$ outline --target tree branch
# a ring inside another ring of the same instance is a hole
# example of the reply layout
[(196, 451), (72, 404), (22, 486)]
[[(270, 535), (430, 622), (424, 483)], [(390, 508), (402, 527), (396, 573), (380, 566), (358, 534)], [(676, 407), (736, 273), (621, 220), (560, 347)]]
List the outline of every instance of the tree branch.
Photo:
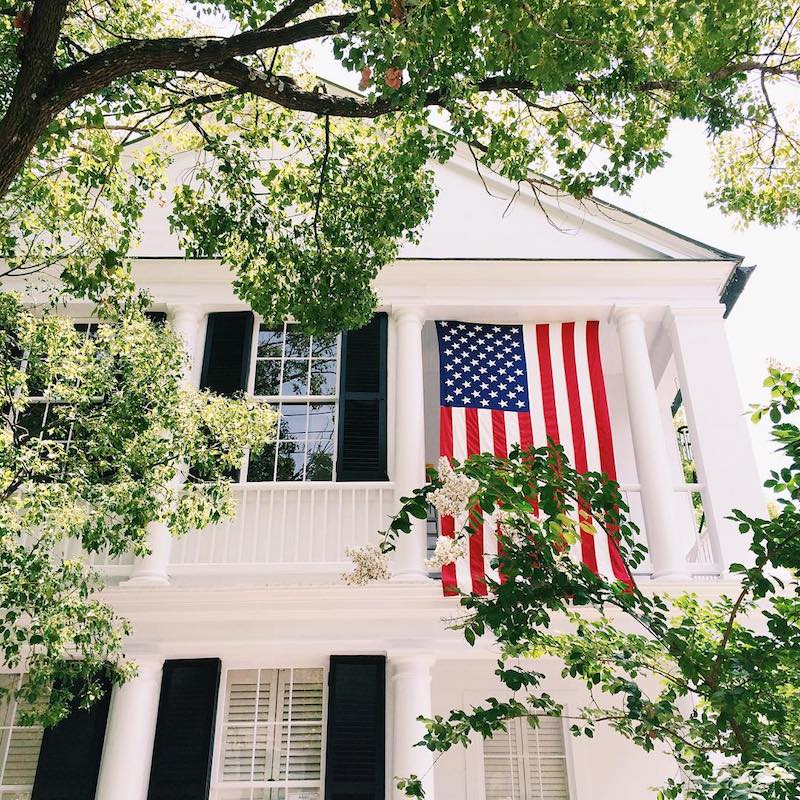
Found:
[(287, 5), (276, 13), (263, 27), (268, 28), (277, 28), (285, 26), (287, 23), (292, 21), (321, 1), (319, 0), (292, 0)]
[(261, 50), (280, 47), (320, 38), (340, 32), (356, 19), (353, 13), (315, 18), (289, 27), (250, 30), (227, 38), (201, 37), (174, 37), (126, 42), (85, 59), (55, 74), (47, 90), (45, 99), (57, 113), (75, 100), (92, 93), (122, 77), (149, 70), (177, 70), (200, 71), (230, 59), (253, 54)]

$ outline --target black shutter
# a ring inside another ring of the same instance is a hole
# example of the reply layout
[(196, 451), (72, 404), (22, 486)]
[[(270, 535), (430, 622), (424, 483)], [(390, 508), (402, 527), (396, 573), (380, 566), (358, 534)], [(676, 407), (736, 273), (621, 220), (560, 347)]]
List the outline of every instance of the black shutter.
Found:
[(87, 709), (82, 709), (75, 705), (66, 718), (54, 726), (44, 730), (31, 800), (94, 800), (99, 771), (110, 701), (111, 687), (109, 681), (103, 696)]
[(387, 314), (380, 313), (375, 315), (369, 324), (358, 330), (345, 332), (342, 336), (337, 481), (387, 481), (387, 418), (386, 405), (387, 383)]
[(253, 314), (248, 312), (209, 313), (200, 388), (209, 389), (219, 394), (229, 396), (246, 389), (249, 371), (253, 325)]
[(167, 316), (166, 312), (158, 311), (145, 311), (144, 316), (156, 326), (164, 325), (167, 320)]
[(217, 698), (220, 679), (221, 663), (219, 659), (167, 660), (164, 666), (149, 785), (148, 800), (207, 800), (210, 784)]
[(385, 670), (386, 660), (384, 656), (332, 656), (330, 661), (326, 758), (325, 800), (384, 800), (385, 767)]

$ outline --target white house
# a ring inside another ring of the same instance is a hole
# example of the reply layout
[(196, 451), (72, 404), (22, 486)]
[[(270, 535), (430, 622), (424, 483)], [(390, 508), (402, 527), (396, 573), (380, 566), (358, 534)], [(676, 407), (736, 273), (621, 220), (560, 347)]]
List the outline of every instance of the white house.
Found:
[[(150, 558), (97, 564), (110, 580), (105, 596), (135, 628), (127, 651), (139, 663), (139, 675), (98, 706), (89, 719), (45, 736), (16, 727), (13, 706), (0, 721), (0, 799), (64, 800), (372, 800), (397, 796), (392, 776), (423, 775), (429, 800), (636, 800), (675, 769), (667, 755), (646, 755), (609, 730), (591, 740), (567, 736), (560, 720), (548, 720), (537, 733), (521, 725), (502, 737), (448, 753), (433, 764), (430, 752), (413, 746), (423, 733), (416, 717), (476, 703), (499, 692), (491, 641), (471, 648), (442, 622), (457, 606), (425, 568), (426, 551), (437, 522), (420, 523), (400, 545), (391, 582), (351, 588), (340, 580), (347, 546), (372, 542), (403, 495), (422, 483), (425, 466), (439, 457), (439, 384), (435, 320), (504, 324), (597, 321), (619, 480), (650, 549), (650, 560), (635, 578), (647, 592), (693, 590), (710, 597), (730, 587), (727, 565), (742, 557), (743, 541), (726, 515), (733, 506), (757, 513), (764, 505), (723, 318), (747, 278), (739, 258), (607, 205), (581, 209), (571, 201), (542, 198), (547, 214), (531, 199), (518, 197), (510, 214), (503, 214), (511, 188), (487, 177), (488, 194), (467, 153), (436, 169), (441, 195), (420, 244), (406, 249), (375, 281), (381, 307), (371, 325), (359, 332), (311, 340), (286, 325), (280, 332), (266, 329), (233, 293), (230, 274), (212, 260), (185, 260), (167, 231), (163, 208), (149, 211), (134, 275), (185, 341), (193, 363), (186, 380), (221, 391), (245, 390), (281, 407), (282, 441), (241, 468), (236, 519), (175, 541), (153, 524)], [(670, 410), (679, 390), (686, 409), (698, 483), (685, 485)], [(582, 692), (546, 663), (550, 692), (572, 706), (582, 703)], [(701, 494), (704, 513), (701, 531), (691, 504), (694, 491)], [(75, 306), (70, 313), (87, 323), (88, 307)]]

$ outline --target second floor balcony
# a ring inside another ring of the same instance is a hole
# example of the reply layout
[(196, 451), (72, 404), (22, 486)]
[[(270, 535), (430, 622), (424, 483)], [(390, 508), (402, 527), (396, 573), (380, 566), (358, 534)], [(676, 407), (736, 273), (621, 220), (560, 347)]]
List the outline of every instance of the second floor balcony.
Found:
[[(729, 564), (740, 560), (746, 548), (727, 517), (732, 507), (756, 508), (760, 493), (719, 307), (690, 309), (653, 304), (600, 309), (578, 304), (544, 308), (521, 305), (497, 308), (411, 304), (405, 301), (389, 304), (363, 330), (325, 337), (308, 337), (289, 323), (277, 329), (260, 323), (250, 312), (166, 303), (167, 315), (187, 344), (194, 366), (189, 380), (220, 392), (244, 391), (273, 406), (280, 416), (275, 444), (245, 460), (233, 488), (236, 517), (173, 541), (158, 525), (152, 526), (153, 556), (139, 561), (93, 559), (104, 571), (132, 584), (237, 581), (315, 583), (335, 582), (348, 565), (346, 548), (375, 541), (405, 496), (424, 481), (425, 465), (437, 462), (440, 442), (439, 352), (434, 321), (461, 318), (470, 322), (530, 325), (596, 318), (598, 328), (618, 482), (651, 555), (635, 576), (641, 581), (715, 580), (726, 575)], [(396, 554), (395, 571), (399, 579), (422, 580), (429, 576), (424, 562), (438, 535), (437, 520), (417, 523)], [(688, 416), (697, 473), (695, 482), (686, 483), (669, 406), (680, 389)]]

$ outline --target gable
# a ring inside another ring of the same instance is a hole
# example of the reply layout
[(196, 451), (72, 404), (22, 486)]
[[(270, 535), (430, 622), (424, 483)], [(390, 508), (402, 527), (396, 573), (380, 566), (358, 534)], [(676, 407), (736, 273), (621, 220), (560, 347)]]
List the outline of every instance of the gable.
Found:
[(439, 193), (433, 215), (423, 228), (419, 243), (405, 245), (400, 253), (403, 258), (439, 258), (612, 260), (625, 259), (649, 260), (676, 259), (738, 259), (732, 255), (690, 239), (602, 201), (581, 203), (571, 198), (540, 195), (537, 201), (528, 185), (518, 192), (512, 184), (483, 169), (479, 176), (469, 151), (459, 153), (445, 165), (435, 165), (434, 170)]
[[(515, 186), (482, 168), (479, 175), (469, 150), (462, 145), (448, 164), (433, 164), (438, 195), (432, 216), (421, 228), (419, 243), (402, 245), (400, 259), (421, 259), (661, 260), (678, 259), (739, 261), (738, 257), (695, 241), (604, 202), (580, 203), (569, 197), (533, 196), (529, 185), (517, 192)], [(184, 179), (195, 158), (192, 153), (181, 153), (168, 171), (170, 187), (165, 196), (148, 204), (143, 217), (141, 242), (134, 252), (139, 257), (182, 257), (177, 238), (169, 229), (168, 216), (172, 187)]]

